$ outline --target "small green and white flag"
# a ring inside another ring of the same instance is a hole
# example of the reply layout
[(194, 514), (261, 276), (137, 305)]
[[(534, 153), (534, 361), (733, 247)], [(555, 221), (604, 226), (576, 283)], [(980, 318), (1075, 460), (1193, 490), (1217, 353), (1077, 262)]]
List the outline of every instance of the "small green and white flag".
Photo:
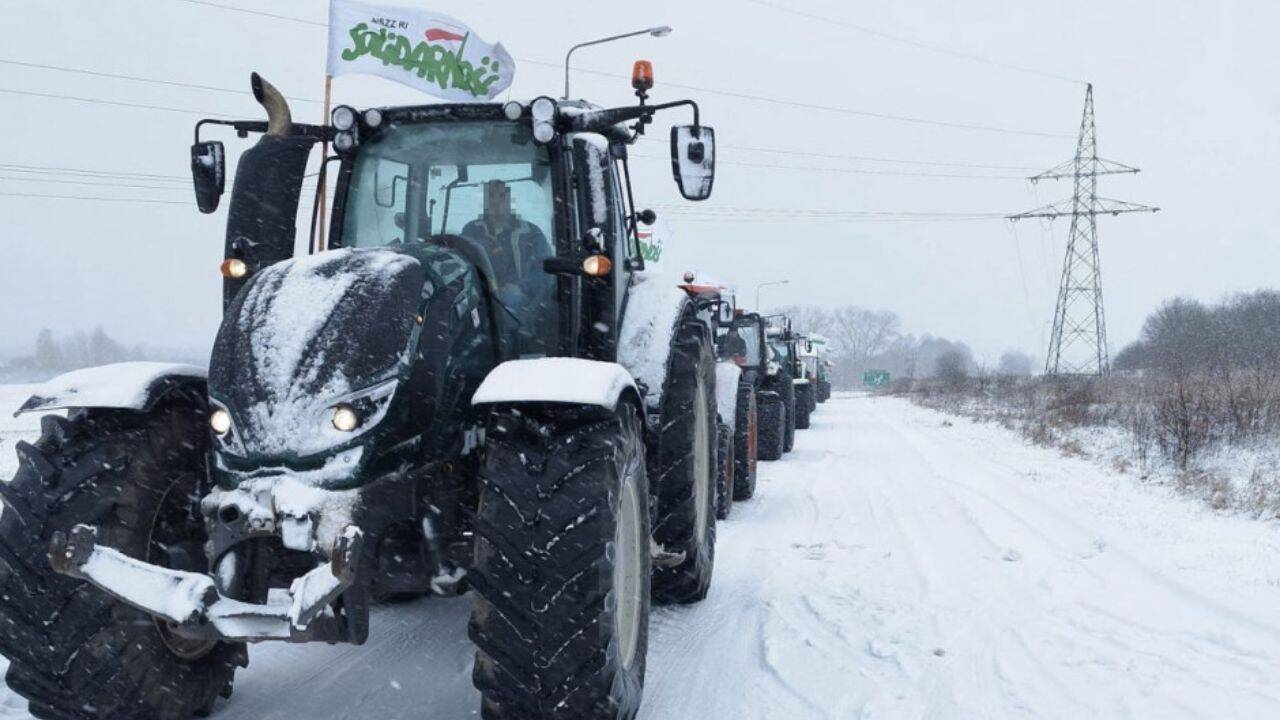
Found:
[(491, 45), (483, 41), (466, 25), (447, 15), (416, 9), (343, 0), (331, 0), (327, 71), (329, 77), (347, 74), (372, 74), (398, 82), (435, 96), (454, 101), (482, 101), (491, 99), (511, 85), (515, 68), (513, 60), (500, 43)]

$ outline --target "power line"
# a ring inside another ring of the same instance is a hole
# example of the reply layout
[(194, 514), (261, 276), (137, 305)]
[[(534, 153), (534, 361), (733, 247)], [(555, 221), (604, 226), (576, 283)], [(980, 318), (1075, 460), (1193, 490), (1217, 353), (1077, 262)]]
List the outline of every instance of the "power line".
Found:
[[(246, 92), (243, 88), (238, 89), (130, 75), (72, 67), (29, 62), (10, 59), (0, 59), (0, 64), (78, 74), (96, 77), (101, 77), (184, 88), (227, 93), (232, 93), (244, 96)], [(291, 100), (310, 103), (321, 103), (321, 100), (291, 96), (285, 96)]]
[(0, 175), (0, 181), (20, 181), (26, 183), (44, 183), (116, 188), (159, 190), (173, 191), (188, 189), (178, 186), (172, 186), (142, 185), (125, 183), (105, 182), (106, 178), (99, 178), (93, 181), (87, 178), (82, 180), (76, 180), (49, 178), (43, 178), (21, 177), (17, 178)]
[[(837, 154), (781, 149), (769, 147), (717, 143), (717, 147), (732, 149), (776, 154), (829, 159), (927, 166), (934, 166), (1004, 170), (1029, 170), (1038, 169), (1038, 166), (1023, 165), (986, 164), (945, 161), (933, 161), (850, 154)], [(665, 144), (664, 140), (648, 137), (641, 137), (645, 141)]]
[(984, 219), (1001, 219), (1006, 217), (1004, 213), (994, 212), (918, 211), (886, 211), (809, 208), (773, 208), (718, 206), (714, 207), (694, 207), (683, 205), (657, 205), (655, 208), (671, 214), (687, 214), (729, 216), (761, 216), (784, 217), (798, 215), (842, 217), (897, 218)]
[(1085, 84), (1082, 80), (990, 58), (985, 56), (916, 40), (888, 33), (868, 27), (833, 18), (780, 5), (764, 0), (745, 0), (751, 3), (794, 15), (835, 25), (867, 34), (875, 37), (942, 54), (991, 65), (1018, 72), (1079, 84)]
[(998, 218), (833, 218), (816, 217), (808, 218), (766, 219), (743, 217), (687, 217), (681, 216), (677, 219), (683, 224), (706, 224), (749, 223), (753, 225), (778, 225), (817, 224), (840, 225), (858, 223), (922, 223), (927, 224), (965, 222), (990, 222)]
[(182, 2), (249, 14), (272, 18), (297, 22), (327, 28), (328, 24), (327, 22), (314, 21), (292, 16), (277, 14), (213, 2), (206, 0), (176, 0)]
[(195, 115), (229, 118), (234, 116), (225, 113), (178, 108), (140, 103), (133, 103), (59, 94), (0, 88), (0, 93), (44, 98), (65, 100), (138, 109), (143, 109), (164, 111)]
[(17, 193), (0, 191), (0, 196), (11, 197), (49, 199), (58, 199), (88, 201), (121, 202), (146, 203), (173, 205), (190, 205), (190, 201), (184, 201), (142, 198), (126, 198), (78, 195), (62, 195), (27, 193)]
[[(947, 173), (910, 172), (886, 170), (874, 170), (851, 168), (838, 168), (810, 165), (782, 165), (717, 159), (718, 164), (769, 169), (808, 171), (883, 176), (924, 177), (956, 179), (1001, 180), (1024, 180), (1024, 176), (1014, 175), (990, 175)], [(664, 156), (631, 153), (632, 157), (666, 160)]]
[(101, 176), (106, 177), (138, 178), (159, 181), (177, 181), (190, 182), (190, 176), (162, 174), (127, 172), (129, 171), (107, 171), (87, 169), (6, 163), (0, 162), (0, 171), (41, 174), (60, 174), (83, 175), (93, 177)]
[[(1020, 135), (1054, 138), (1071, 137), (1070, 134), (1022, 130), (982, 124), (954, 122), (909, 116), (787, 100), (759, 95), (677, 83), (664, 83), (671, 87), (741, 99), (812, 110), (931, 126)], [(176, 0), (181, 2), (290, 21), (327, 28), (329, 23), (265, 12), (203, 0)], [(523, 63), (560, 69), (561, 64), (518, 57), (514, 59)], [(577, 70), (586, 73), (629, 80), (629, 76), (617, 73), (589, 70)]]

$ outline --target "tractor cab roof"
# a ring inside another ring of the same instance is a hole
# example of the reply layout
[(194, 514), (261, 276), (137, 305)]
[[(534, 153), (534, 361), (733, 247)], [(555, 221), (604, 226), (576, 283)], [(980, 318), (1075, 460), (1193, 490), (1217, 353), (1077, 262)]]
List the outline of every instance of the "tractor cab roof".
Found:
[(373, 131), (378, 127), (390, 124), (489, 120), (528, 121), (533, 119), (533, 103), (542, 100), (550, 100), (553, 105), (553, 122), (558, 132), (595, 132), (605, 136), (611, 142), (629, 144), (635, 141), (635, 135), (623, 120), (611, 122), (613, 115), (632, 108), (607, 109), (583, 100), (553, 100), (544, 96), (529, 102), (511, 101), (504, 103), (438, 103), (419, 105), (373, 107), (357, 114), (364, 131)]

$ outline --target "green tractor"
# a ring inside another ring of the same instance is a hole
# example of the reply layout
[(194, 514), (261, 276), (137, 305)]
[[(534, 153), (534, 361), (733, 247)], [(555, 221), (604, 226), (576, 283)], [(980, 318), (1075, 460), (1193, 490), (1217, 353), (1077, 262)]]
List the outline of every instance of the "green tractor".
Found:
[[(486, 719), (633, 718), (642, 700), (650, 603), (692, 603), (706, 596), (712, 577), (716, 523), (717, 399), (714, 338), (693, 292), (643, 269), (636, 228), (655, 219), (633, 200), (627, 151), (661, 110), (692, 109), (693, 123), (671, 128), (672, 172), (685, 199), (706, 199), (714, 178), (714, 135), (691, 100), (649, 105), (650, 75), (634, 79), (638, 105), (607, 109), (569, 100), (334, 109), (328, 126), (295, 124), (283, 95), (255, 74), (251, 89), (268, 114), (267, 122), (204, 120), (197, 125), (192, 161), (198, 207), (215, 211), (226, 182), (226, 150), (203, 134), (220, 126), (261, 138), (239, 158), (227, 218), (222, 321), (207, 369), (135, 362), (73, 373), (48, 382), (19, 411), (46, 411), (39, 440), (16, 448), (21, 462), (12, 483), (0, 483), (5, 509), (0, 521), (0, 651), (11, 660), (6, 681), (41, 719), (177, 720), (209, 714), (248, 661), (248, 642), (363, 643), (370, 634), (371, 604), (384, 599), (473, 592), (474, 677)], [(310, 224), (330, 223), (329, 245), (295, 257), (297, 217), (309, 155), (331, 142), (337, 188), (331, 213), (315, 202)]]
[(830, 380), (830, 373), (834, 364), (826, 357), (827, 341), (825, 337), (815, 333), (810, 333), (808, 340), (808, 345), (806, 355), (806, 371), (812, 374), (811, 381), (815, 387), (815, 399), (818, 404), (824, 403), (831, 398), (832, 386)]
[(816, 406), (809, 381), (805, 374), (801, 352), (802, 336), (793, 330), (791, 320), (784, 316), (770, 316), (771, 323), (768, 333), (768, 341), (775, 361), (780, 367), (778, 384), (783, 387), (781, 391), (787, 403), (789, 436), (785, 448), (789, 452), (793, 447), (795, 430), (810, 428), (810, 415)]

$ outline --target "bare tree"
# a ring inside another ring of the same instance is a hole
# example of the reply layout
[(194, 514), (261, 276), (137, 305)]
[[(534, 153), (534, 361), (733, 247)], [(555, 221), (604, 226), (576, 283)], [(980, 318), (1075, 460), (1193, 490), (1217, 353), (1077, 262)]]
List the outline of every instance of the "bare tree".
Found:
[(1009, 377), (1016, 376), (1031, 376), (1033, 362), (1031, 357), (1022, 351), (1010, 350), (1002, 354), (999, 360), (997, 370), (998, 375)]
[(789, 305), (778, 308), (772, 312), (785, 315), (792, 320), (793, 326), (798, 332), (817, 333), (825, 336), (830, 334), (832, 323), (832, 313), (825, 308), (814, 305)]
[(36, 337), (34, 358), (36, 367), (45, 371), (58, 371), (64, 369), (66, 363), (62, 352), (50, 328), (42, 328)]
[(900, 333), (900, 321), (897, 315), (888, 311), (873, 311), (849, 305), (836, 308), (831, 312), (832, 340), (839, 351), (849, 357), (860, 367), (865, 369), (870, 359), (887, 349)]
[(938, 357), (935, 366), (935, 376), (952, 387), (959, 387), (964, 385), (968, 377), (967, 357), (959, 350), (949, 350)]

